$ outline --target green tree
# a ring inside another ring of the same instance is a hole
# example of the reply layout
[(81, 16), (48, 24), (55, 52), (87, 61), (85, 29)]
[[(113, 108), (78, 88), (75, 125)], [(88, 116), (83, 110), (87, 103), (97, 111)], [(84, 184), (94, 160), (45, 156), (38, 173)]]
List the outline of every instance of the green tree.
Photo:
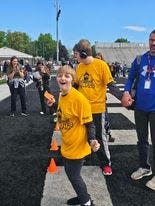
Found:
[[(69, 60), (69, 56), (68, 51), (64, 45), (63, 46), (60, 40), (59, 42), (59, 59), (60, 61), (64, 61)], [(55, 50), (54, 56), (54, 60), (58, 59), (57, 58), (57, 51)]]
[(129, 43), (131, 42), (126, 39), (124, 38), (119, 38), (114, 42), (117, 43)]
[(19, 32), (8, 32), (7, 37), (7, 46), (11, 48), (15, 49), (19, 51), (27, 53), (29, 52), (29, 48), (31, 41), (30, 37), (25, 33)]
[(59, 42), (59, 57), (60, 61), (62, 58), (66, 60), (70, 59), (69, 58), (68, 55), (68, 51), (64, 45), (63, 46), (60, 40)]
[(51, 34), (47, 33), (49, 34), (40, 34), (36, 43), (37, 49), (37, 53), (40, 57), (41, 56), (47, 60), (51, 59), (51, 57), (52, 59), (54, 55), (56, 50), (56, 41), (52, 39), (52, 38)]
[(0, 31), (0, 48), (6, 46), (6, 39), (7, 33), (2, 31)]
[[(34, 56), (41, 56), (47, 60), (52, 59), (56, 59), (56, 41), (52, 39), (52, 35), (48, 33), (46, 34), (40, 34), (37, 40), (32, 41), (30, 37), (25, 33), (16, 31), (14, 32), (9, 31), (7, 32), (0, 31), (0, 47), (2, 47), (6, 46), (25, 53), (30, 54)], [(63, 58), (66, 60), (68, 60), (68, 52), (66, 48), (60, 41), (59, 44), (59, 57), (60, 59)]]
[(31, 41), (28, 49), (28, 53), (32, 55), (33, 56), (38, 56), (38, 46), (37, 48), (38, 42), (36, 40), (35, 41)]

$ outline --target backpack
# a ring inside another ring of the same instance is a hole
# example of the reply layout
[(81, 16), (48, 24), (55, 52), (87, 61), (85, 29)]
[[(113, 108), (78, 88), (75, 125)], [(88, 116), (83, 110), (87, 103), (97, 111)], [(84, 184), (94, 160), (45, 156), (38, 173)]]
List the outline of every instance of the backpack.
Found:
[(136, 59), (137, 63), (137, 67), (136, 67), (134, 79), (130, 93), (131, 97), (134, 99), (133, 103), (129, 106), (126, 108), (129, 110), (135, 110), (135, 106), (136, 96), (136, 92), (137, 86), (139, 79), (139, 72), (141, 60), (142, 55), (141, 57), (141, 55), (137, 55)]

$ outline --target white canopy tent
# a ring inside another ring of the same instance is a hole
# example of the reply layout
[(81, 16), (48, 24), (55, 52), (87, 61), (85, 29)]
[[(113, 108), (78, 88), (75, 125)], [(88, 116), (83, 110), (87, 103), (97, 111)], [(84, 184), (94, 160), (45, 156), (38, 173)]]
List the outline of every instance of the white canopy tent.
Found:
[(32, 64), (33, 58), (33, 56), (19, 51), (6, 47), (2, 47), (1, 49), (0, 47), (0, 61), (6, 60), (11, 58), (13, 56), (19, 57), (18, 58), (23, 60), (28, 59)]

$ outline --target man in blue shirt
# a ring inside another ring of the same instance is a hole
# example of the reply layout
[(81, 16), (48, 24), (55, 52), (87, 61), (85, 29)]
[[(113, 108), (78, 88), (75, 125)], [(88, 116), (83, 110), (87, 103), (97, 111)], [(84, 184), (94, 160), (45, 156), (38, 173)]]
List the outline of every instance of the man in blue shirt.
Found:
[[(144, 176), (148, 176), (152, 175), (152, 171), (151, 166), (149, 160), (149, 149), (148, 132), (149, 128), (148, 125), (150, 125), (150, 131), (153, 150), (153, 163), (155, 167), (155, 29), (149, 34), (149, 46), (150, 50), (142, 55), (139, 64), (136, 57), (134, 61), (133, 61), (131, 69), (125, 87), (124, 93), (122, 99), (122, 104), (125, 108), (131, 105), (134, 100), (135, 102), (135, 109), (134, 114), (135, 118), (136, 130), (138, 139), (137, 146), (138, 144), (139, 157), (140, 161), (138, 170), (132, 173), (131, 177), (133, 180), (137, 180), (143, 178)], [(136, 89), (135, 100), (131, 97), (130, 93), (136, 74), (137, 82)], [(155, 191), (155, 174), (152, 179), (145, 184), (145, 185)]]

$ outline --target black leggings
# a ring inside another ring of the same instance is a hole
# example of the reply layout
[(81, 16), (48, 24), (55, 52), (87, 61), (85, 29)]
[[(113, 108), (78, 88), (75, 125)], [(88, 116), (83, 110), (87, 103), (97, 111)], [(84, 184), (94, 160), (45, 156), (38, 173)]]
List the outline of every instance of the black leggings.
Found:
[(80, 172), (81, 174), (81, 169), (83, 165), (84, 161), (84, 159), (72, 160), (64, 158), (63, 157), (64, 163), (64, 165), (65, 171), (78, 197), (81, 205), (89, 201), (90, 197), (88, 193), (87, 192), (87, 188), (85, 183), (82, 178)]

